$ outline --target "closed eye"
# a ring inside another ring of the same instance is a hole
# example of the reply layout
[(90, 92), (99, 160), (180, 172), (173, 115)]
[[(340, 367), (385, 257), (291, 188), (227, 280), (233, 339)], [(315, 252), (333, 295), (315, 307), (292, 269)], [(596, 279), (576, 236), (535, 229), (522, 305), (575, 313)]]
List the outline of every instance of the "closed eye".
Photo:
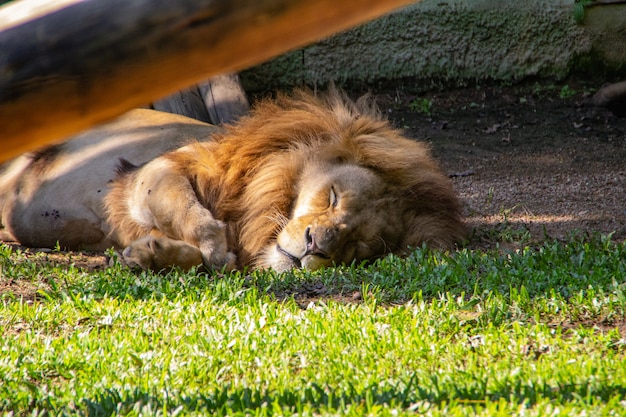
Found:
[(338, 204), (338, 197), (334, 187), (331, 187), (330, 190), (330, 199), (329, 203), (331, 208), (336, 208)]

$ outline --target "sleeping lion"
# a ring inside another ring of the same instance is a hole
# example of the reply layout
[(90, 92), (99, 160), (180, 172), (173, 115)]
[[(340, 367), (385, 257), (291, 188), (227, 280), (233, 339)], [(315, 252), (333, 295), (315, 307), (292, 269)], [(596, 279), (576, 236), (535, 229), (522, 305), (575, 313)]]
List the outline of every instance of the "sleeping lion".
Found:
[(130, 265), (155, 270), (176, 266), (187, 269), (200, 264), (210, 268), (271, 268), (277, 271), (299, 268), (311, 269), (378, 258), (390, 253), (402, 254), (424, 244), (437, 248), (451, 248), (466, 235), (458, 201), (448, 178), (443, 174), (424, 144), (405, 138), (385, 120), (367, 97), (353, 102), (334, 89), (321, 96), (303, 90), (258, 103), (249, 116), (223, 129), (181, 116), (144, 109), (133, 110), (117, 120), (81, 134), (64, 143), (19, 158), (5, 165), (0, 178), (0, 223), (4, 235), (30, 247), (62, 247), (70, 249), (103, 250), (112, 246), (122, 250), (122, 259)]

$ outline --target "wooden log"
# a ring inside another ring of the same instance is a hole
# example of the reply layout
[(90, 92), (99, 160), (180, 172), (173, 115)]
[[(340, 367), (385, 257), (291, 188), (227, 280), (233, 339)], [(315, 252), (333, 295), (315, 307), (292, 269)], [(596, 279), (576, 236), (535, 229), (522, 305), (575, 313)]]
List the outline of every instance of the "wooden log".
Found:
[(250, 105), (246, 94), (241, 84), (240, 79), (238, 74), (235, 73), (231, 74), (225, 74), (211, 78), (208, 82), (200, 83), (198, 87), (203, 98), (212, 123), (217, 124), (231, 123), (249, 111)]
[(250, 105), (237, 73), (230, 73), (216, 76), (191, 87), (177, 92), (160, 100), (153, 102), (152, 108), (158, 110), (182, 115), (216, 125), (233, 122), (249, 111)]
[(150, 102), (220, 73), (239, 70), (390, 11), (414, 0), (184, 0), (63, 0), (59, 9), (36, 18), (13, 21), (5, 17), (11, 14), (12, 2), (0, 9), (0, 161), (34, 148), (60, 139), (116, 116), (131, 108)]
[(173, 94), (162, 99), (155, 101), (152, 106), (156, 110), (187, 116), (207, 123), (211, 123), (211, 119), (208, 111), (198, 86), (196, 85), (183, 90), (180, 90)]

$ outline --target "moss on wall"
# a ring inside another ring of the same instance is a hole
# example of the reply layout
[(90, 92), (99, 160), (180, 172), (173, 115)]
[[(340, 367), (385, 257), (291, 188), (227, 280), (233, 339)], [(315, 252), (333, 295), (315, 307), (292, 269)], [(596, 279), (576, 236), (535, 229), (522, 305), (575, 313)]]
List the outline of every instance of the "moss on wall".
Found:
[[(247, 90), (259, 90), (297, 85), (325, 83), (331, 80), (338, 82), (369, 82), (410, 77), (416, 80), (434, 80), (449, 84), (458, 84), (470, 80), (494, 79), (499, 80), (517, 80), (532, 76), (564, 78), (574, 69), (583, 70), (588, 67), (609, 67), (617, 61), (626, 62), (625, 42), (622, 36), (622, 52), (614, 45), (609, 47), (611, 54), (597, 52), (599, 34), (614, 34), (626, 29), (626, 6), (622, 5), (619, 12), (612, 11), (611, 27), (606, 28), (601, 19), (593, 16), (602, 7), (594, 7), (587, 12), (583, 26), (575, 23), (573, 12), (573, 0), (425, 0), (403, 10), (296, 51), (291, 52), (244, 72), (242, 77)], [(598, 63), (598, 59), (608, 61)]]

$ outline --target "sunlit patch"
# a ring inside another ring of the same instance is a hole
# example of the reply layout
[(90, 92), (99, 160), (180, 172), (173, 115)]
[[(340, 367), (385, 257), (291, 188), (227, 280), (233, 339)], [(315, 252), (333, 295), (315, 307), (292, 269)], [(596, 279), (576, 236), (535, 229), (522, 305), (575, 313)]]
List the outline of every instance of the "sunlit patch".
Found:
[(582, 220), (591, 221), (599, 221), (605, 219), (601, 216), (592, 214), (588, 212), (582, 212), (574, 215), (554, 215), (544, 214), (540, 215), (524, 213), (518, 214), (511, 214), (505, 216), (501, 214), (483, 215), (470, 215), (466, 217), (466, 221), (470, 223), (477, 223), (489, 225), (494, 225), (502, 223), (503, 221), (512, 222), (527, 222), (551, 224), (558, 223), (578, 222)]

